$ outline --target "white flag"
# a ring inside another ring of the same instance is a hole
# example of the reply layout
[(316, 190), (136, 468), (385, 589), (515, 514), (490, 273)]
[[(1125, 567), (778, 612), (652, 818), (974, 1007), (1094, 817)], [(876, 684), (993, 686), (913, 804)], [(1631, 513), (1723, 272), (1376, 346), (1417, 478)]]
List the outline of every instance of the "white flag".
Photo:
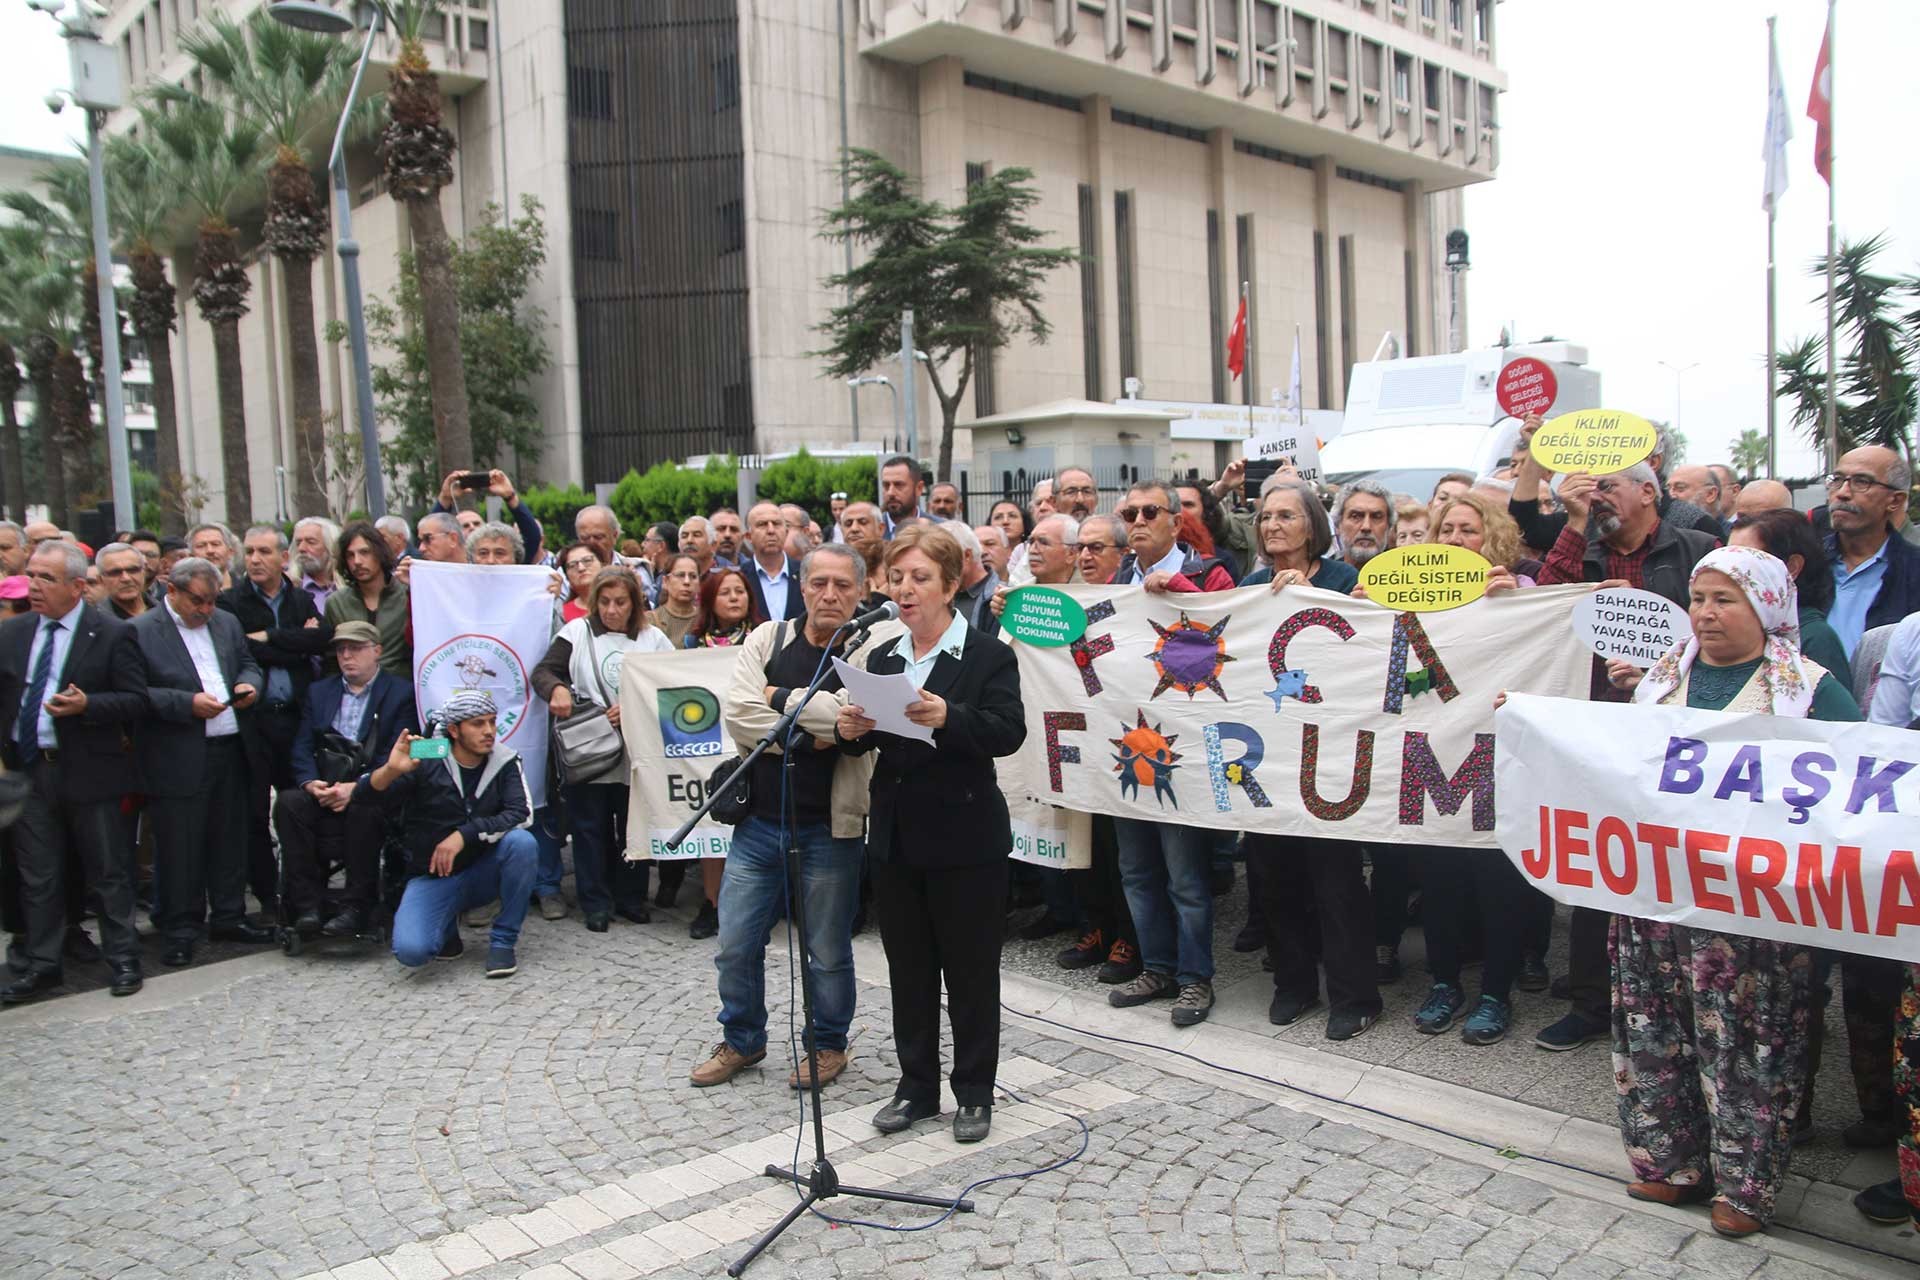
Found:
[(1301, 371), (1300, 338), (1299, 327), (1296, 325), (1296, 335), (1292, 354), (1288, 398), (1288, 408), (1297, 423), (1302, 422)]
[(1769, 75), (1768, 110), (1763, 157), (1766, 169), (1762, 204), (1763, 210), (1777, 210), (1779, 198), (1786, 192), (1789, 182), (1787, 144), (1792, 136), (1792, 126), (1779, 65), (1773, 30), (1769, 25)]
[(416, 558), (409, 573), (416, 704), (423, 720), (458, 690), (480, 690), (491, 694), (497, 708), (497, 744), (514, 749), (521, 758), (532, 805), (544, 805), (548, 724), (546, 704), (533, 695), (530, 678), (533, 667), (545, 656), (553, 635), (554, 598), (548, 590), (553, 571), (537, 566), (488, 566), (438, 563)]

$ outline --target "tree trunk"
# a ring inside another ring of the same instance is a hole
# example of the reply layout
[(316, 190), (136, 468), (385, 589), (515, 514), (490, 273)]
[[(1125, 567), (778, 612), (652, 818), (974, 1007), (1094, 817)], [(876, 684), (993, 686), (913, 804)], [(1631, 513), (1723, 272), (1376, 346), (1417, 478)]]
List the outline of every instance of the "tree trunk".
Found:
[(49, 520), (63, 529), (69, 520), (64, 468), (62, 464), (63, 445), (59, 438), (58, 414), (54, 407), (55, 398), (53, 380), (50, 368), (45, 378), (35, 380), (36, 402), (35, 425), (40, 447), (42, 467), (42, 484)]
[(143, 335), (150, 359), (156, 428), (156, 463), (160, 485), (161, 533), (165, 536), (184, 536), (186, 531), (185, 502), (186, 481), (180, 455), (175, 384), (171, 365), (170, 332), (163, 328), (156, 333)]
[(237, 318), (217, 322), (212, 325), (215, 358), (227, 522), (238, 530), (252, 522), (254, 509), (251, 494), (244, 408), (244, 387)]
[(442, 476), (453, 470), (468, 470), (474, 467), (469, 411), (460, 338), (458, 293), (451, 262), (451, 244), (437, 197), (406, 200), (422, 303), (422, 319), (438, 458), (432, 474)]
[[(90, 383), (84, 373), (80, 384), (92, 394), (92, 401), (100, 405), (104, 416), (106, 377), (103, 360), (102, 318), (98, 303), (97, 278), (94, 260), (89, 256), (82, 265), (83, 338), (88, 368), (93, 376)], [(68, 425), (72, 435), (64, 462), (71, 498), (83, 500), (101, 495), (100, 471), (95, 455), (96, 432), (90, 403), (85, 413)]]
[(293, 498), (295, 518), (326, 513), (327, 504), (323, 483), (327, 456), (316, 332), (313, 313), (312, 260), (305, 257), (283, 256), (288, 348), (291, 380), (295, 448)]
[(26, 502), (22, 445), (14, 398), (11, 394), (0, 395), (0, 467), (4, 467), (4, 482), (5, 504), (8, 518), (22, 524), (26, 522), (25, 509)]

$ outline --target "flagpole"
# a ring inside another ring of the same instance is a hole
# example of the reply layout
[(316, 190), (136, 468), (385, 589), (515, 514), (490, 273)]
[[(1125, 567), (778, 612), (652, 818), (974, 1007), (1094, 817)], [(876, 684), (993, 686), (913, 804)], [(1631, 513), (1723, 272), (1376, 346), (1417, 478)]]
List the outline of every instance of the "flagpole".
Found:
[(1304, 398), (1299, 389), (1299, 360), (1301, 336), (1301, 325), (1296, 321), (1296, 337), (1290, 373), (1290, 381), (1289, 394), (1294, 403), (1297, 427), (1304, 426)]
[(1252, 387), (1255, 374), (1254, 347), (1254, 321), (1248, 280), (1241, 281), (1241, 296), (1246, 318), (1243, 336), (1243, 368), (1242, 373), (1243, 393), (1248, 415), (1247, 422), (1250, 439), (1254, 432), (1254, 407)]
[(1835, 154), (1838, 150), (1834, 100), (1837, 96), (1837, 76), (1835, 72), (1835, 50), (1836, 0), (1828, 0), (1827, 49), (1827, 130), (1829, 142), (1827, 184), (1829, 193), (1828, 206), (1826, 272), (1826, 439), (1829, 470), (1837, 467), (1839, 459), (1837, 423), (1837, 389), (1835, 369), (1835, 269), (1836, 243)]
[[(1765, 474), (1768, 479), (1775, 478), (1777, 398), (1776, 278), (1775, 237), (1777, 196), (1770, 195), (1767, 204), (1767, 300), (1766, 323), (1767, 377), (1767, 453)], [(1775, 83), (1778, 63), (1775, 42), (1776, 17), (1770, 16), (1767, 20), (1769, 35), (1769, 112), (1771, 117), (1775, 106), (1774, 95), (1780, 92), (1781, 87)]]

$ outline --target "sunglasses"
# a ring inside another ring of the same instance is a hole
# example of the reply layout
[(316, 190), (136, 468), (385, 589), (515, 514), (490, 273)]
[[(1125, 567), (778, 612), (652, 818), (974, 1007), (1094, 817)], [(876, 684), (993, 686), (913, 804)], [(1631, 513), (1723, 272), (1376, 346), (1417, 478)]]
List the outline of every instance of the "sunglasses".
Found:
[(1130, 524), (1143, 520), (1150, 523), (1156, 520), (1171, 509), (1157, 504), (1150, 503), (1140, 506), (1130, 506), (1120, 509), (1116, 514), (1122, 522)]

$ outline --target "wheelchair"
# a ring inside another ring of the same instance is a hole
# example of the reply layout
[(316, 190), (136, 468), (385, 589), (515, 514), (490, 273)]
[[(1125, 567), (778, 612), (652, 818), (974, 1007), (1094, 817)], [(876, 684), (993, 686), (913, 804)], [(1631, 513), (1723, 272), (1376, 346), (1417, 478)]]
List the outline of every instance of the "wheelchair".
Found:
[[(351, 937), (303, 936), (294, 926), (287, 905), (285, 853), (275, 833), (275, 844), (279, 905), (275, 927), (279, 946), (287, 957), (300, 956), (311, 946), (324, 951), (343, 951), (359, 954), (384, 945), (390, 940), (392, 922), (408, 878), (408, 856), (401, 837), (399, 814), (389, 814), (384, 824), (378, 867), (378, 892), (365, 926)], [(340, 837), (322, 842), (325, 869), (321, 916), (328, 920), (345, 905), (344, 884), (335, 886), (336, 877), (344, 877), (345, 861), (340, 852)]]

